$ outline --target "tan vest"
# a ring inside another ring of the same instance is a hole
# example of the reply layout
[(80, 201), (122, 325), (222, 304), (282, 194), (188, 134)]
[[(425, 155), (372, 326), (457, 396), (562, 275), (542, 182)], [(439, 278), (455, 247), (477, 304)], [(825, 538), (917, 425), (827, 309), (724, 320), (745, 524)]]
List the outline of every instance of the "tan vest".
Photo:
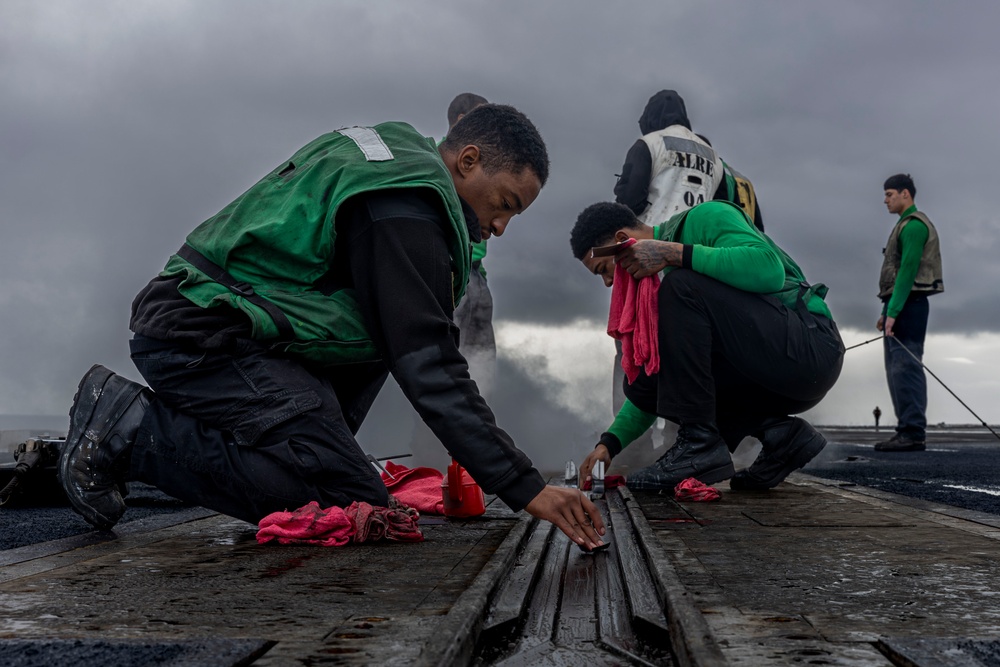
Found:
[(885, 299), (892, 295), (901, 260), (901, 250), (899, 242), (899, 235), (906, 223), (913, 217), (927, 225), (928, 235), (913, 286), (911, 291), (928, 295), (944, 292), (939, 238), (934, 226), (924, 213), (917, 211), (899, 220), (893, 229), (883, 252), (884, 258), (879, 281), (879, 298)]

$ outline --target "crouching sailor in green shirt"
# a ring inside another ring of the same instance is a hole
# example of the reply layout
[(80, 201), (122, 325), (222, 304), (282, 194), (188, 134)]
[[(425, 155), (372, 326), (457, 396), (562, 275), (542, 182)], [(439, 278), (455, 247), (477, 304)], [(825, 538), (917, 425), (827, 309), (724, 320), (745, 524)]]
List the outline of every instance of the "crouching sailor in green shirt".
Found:
[(184, 245), (133, 301), (131, 354), (149, 389), (96, 365), (83, 377), (70, 414), (70, 428), (58, 467), (62, 485), (74, 508), (97, 528), (111, 529), (126, 510), (120, 490), (129, 479), (147, 482), (180, 499), (254, 523), (270, 513), (317, 501), (322, 507), (345, 506), (356, 500), (383, 507), (389, 503), (387, 489), (354, 437), (389, 373), (444, 446), (487, 492), (494, 493), (510, 507), (553, 522), (581, 547), (599, 547), (604, 528), (596, 507), (578, 490), (549, 486), (494, 418), (469, 375), (452, 315), (466, 288), (470, 269), (470, 241), (502, 235), (510, 220), (533, 202), (548, 177), (547, 149), (533, 124), (514, 107), (485, 104), (463, 117), (440, 147), (403, 122), (344, 128), (313, 140), (188, 236)]
[[(586, 480), (598, 459), (606, 464), (659, 416), (679, 424), (676, 442), (657, 462), (627, 476), (627, 486), (637, 490), (673, 491), (676, 484), (691, 476), (708, 485), (728, 479), (733, 490), (767, 490), (777, 485), (791, 472), (807, 464), (826, 444), (825, 438), (803, 419), (792, 416), (816, 406), (836, 382), (842, 367), (844, 346), (824, 299), (827, 289), (823, 284), (809, 285), (796, 263), (755, 226), (739, 207), (723, 200), (703, 203), (654, 227), (640, 223), (626, 206), (598, 202), (582, 211), (570, 236), (574, 255), (610, 288), (618, 262), (636, 279), (664, 272), (658, 295), (659, 372), (649, 377), (642, 370), (633, 384), (625, 384), (626, 403), (579, 469)], [(735, 473), (730, 452), (748, 435), (761, 441), (763, 450), (750, 467)], [(591, 248), (633, 238), (639, 241), (611, 257), (592, 257)]]

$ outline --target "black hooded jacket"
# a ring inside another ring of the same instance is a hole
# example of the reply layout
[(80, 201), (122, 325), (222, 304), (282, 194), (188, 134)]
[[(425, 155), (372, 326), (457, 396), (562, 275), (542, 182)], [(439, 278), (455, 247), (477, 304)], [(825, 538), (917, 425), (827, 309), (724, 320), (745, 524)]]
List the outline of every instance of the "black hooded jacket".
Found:
[(676, 91), (670, 90), (662, 90), (650, 98), (638, 122), (643, 135), (674, 125), (679, 124), (691, 129), (690, 122), (688, 118), (684, 101)]
[[(629, 150), (619, 178), (614, 190), (617, 202), (626, 205), (638, 216), (648, 205), (648, 197), (652, 166), (652, 159), (647, 146), (642, 140), (637, 140)], [(691, 130), (684, 101), (675, 90), (662, 90), (651, 97), (638, 121), (642, 136), (674, 125), (682, 125)]]

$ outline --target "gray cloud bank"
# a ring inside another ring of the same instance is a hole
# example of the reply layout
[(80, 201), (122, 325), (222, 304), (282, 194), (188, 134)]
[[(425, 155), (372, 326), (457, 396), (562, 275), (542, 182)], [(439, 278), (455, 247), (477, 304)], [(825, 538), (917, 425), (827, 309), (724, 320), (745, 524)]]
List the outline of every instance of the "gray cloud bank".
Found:
[(537, 123), (550, 147), (553, 177), (536, 204), (491, 245), (487, 264), (499, 319), (547, 323), (605, 319), (608, 294), (569, 254), (567, 236), (578, 211), (591, 202), (609, 198), (647, 97), (660, 88), (673, 87), (685, 97), (695, 130), (707, 134), (726, 159), (755, 182), (769, 233), (797, 259), (811, 279), (831, 286), (829, 300), (840, 325), (870, 329), (879, 312), (874, 294), (882, 247), (894, 220), (882, 206), (881, 182), (892, 172), (910, 171), (918, 184), (917, 202), (934, 219), (942, 235), (947, 292), (934, 300), (931, 330), (964, 333), (1000, 330), (994, 286), (1000, 278), (993, 184), (1000, 137), (994, 126), (998, 99), (993, 86), (1000, 50), (992, 32), (1000, 17), (996, 3), (732, 2), (697, 3), (491, 2), (12, 2), (0, 4), (0, 235), (0, 413), (59, 413), (66, 409), (79, 376), (95, 361), (135, 376), (127, 357), (127, 323), (130, 300), (194, 228), (313, 136), (341, 126), (404, 119), (428, 135), (444, 134), (446, 105), (455, 93), (470, 90), (519, 107)]

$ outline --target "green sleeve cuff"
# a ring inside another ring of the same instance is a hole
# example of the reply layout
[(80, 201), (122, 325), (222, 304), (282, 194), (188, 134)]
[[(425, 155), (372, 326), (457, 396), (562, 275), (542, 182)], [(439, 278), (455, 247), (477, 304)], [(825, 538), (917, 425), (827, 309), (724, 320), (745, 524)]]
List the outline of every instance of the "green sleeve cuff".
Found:
[[(642, 411), (627, 398), (606, 434), (615, 437), (619, 441), (620, 447), (619, 451), (635, 440), (648, 430), (657, 419), (657, 415)], [(602, 435), (602, 444), (609, 445), (604, 441)]]

